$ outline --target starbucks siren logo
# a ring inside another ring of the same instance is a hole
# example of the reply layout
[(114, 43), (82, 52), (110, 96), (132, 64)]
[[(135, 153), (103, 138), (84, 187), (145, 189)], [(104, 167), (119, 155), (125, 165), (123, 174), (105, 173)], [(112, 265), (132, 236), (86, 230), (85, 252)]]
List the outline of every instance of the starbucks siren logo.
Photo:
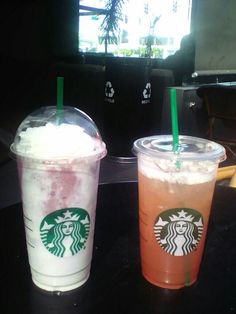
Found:
[(203, 230), (203, 218), (201, 214), (195, 210), (187, 208), (177, 208), (175, 209), (171, 209), (161, 213), (157, 218), (154, 225), (154, 233), (158, 243), (166, 252), (172, 255), (177, 256), (181, 256), (189, 254), (192, 251), (196, 249), (199, 242), (201, 238)]
[(90, 227), (90, 218), (88, 213), (86, 210), (79, 208), (68, 208), (64, 209), (58, 210), (46, 216), (42, 221), (40, 225), (40, 233), (41, 239), (44, 245), (49, 252), (56, 256), (61, 257), (67, 257), (72, 256), (79, 252), (80, 250), (85, 249)]

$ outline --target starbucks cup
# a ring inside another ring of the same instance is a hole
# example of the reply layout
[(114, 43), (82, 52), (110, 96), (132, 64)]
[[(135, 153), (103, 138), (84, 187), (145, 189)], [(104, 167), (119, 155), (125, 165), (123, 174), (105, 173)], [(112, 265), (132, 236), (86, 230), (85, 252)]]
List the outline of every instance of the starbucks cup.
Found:
[(221, 145), (204, 139), (187, 136), (179, 136), (179, 153), (172, 152), (173, 143), (171, 135), (157, 136), (142, 138), (135, 141), (133, 149), (138, 158), (139, 215), (140, 237), (140, 246), (142, 273), (145, 278), (154, 285), (165, 288), (176, 289), (193, 284), (197, 279), (203, 252), (215, 183), (218, 164), (225, 159), (225, 150)]
[(58, 112), (54, 106), (41, 108), (31, 114), (22, 122), (17, 131), (14, 142), (11, 146), (11, 150), (17, 158), (17, 162), (22, 196), (23, 209), (28, 256), (33, 282), (42, 289), (50, 291), (67, 291), (78, 287), (85, 283), (89, 276), (92, 256), (98, 181), (100, 161), (106, 154), (106, 149), (95, 124), (86, 114), (76, 108), (66, 107)]

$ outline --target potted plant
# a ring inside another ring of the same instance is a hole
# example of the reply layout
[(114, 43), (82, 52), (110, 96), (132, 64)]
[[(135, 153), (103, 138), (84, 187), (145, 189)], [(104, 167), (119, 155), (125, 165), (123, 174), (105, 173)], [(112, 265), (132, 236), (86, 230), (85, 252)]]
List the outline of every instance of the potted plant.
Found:
[(104, 42), (105, 46), (105, 53), (109, 52), (108, 51), (108, 44), (117, 44), (118, 42), (119, 22), (122, 18), (122, 7), (124, 3), (127, 0), (107, 0), (107, 2), (105, 8), (107, 12), (101, 25), (102, 36), (101, 37), (101, 43)]

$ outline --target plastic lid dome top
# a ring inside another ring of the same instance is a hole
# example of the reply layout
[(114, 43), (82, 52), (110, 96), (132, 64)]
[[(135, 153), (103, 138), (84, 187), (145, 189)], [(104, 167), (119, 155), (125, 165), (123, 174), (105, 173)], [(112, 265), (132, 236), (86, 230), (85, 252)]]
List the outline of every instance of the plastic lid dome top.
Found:
[(93, 157), (99, 159), (103, 158), (106, 154), (106, 147), (102, 139), (97, 127), (91, 118), (81, 110), (73, 107), (65, 106), (62, 111), (57, 112), (55, 105), (49, 107), (42, 107), (29, 115), (24, 119), (18, 128), (13, 144), (11, 146), (11, 151), (16, 155), (25, 157), (45, 159), (52, 158), (56, 159), (65, 158)]

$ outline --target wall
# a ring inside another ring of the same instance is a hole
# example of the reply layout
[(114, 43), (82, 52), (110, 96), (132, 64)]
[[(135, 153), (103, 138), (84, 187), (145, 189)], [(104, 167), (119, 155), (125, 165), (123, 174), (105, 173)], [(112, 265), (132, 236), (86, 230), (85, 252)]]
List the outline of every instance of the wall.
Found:
[(0, 103), (1, 111), (5, 113), (0, 118), (0, 127), (13, 132), (24, 117), (39, 106), (55, 104), (56, 96), (56, 79), (52, 69), (53, 65), (59, 60), (77, 55), (78, 51), (78, 20), (79, 2), (76, 0), (62, 0), (58, 1), (54, 0), (2, 0), (0, 6), (0, 36), (1, 40), (0, 51), (0, 61), (2, 82), (0, 88)]
[(195, 71), (201, 74), (218, 74), (236, 73), (236, 60), (235, 56), (236, 46), (236, 0), (197, 0), (196, 10), (194, 18), (194, 26), (196, 42), (195, 63)]
[(78, 28), (79, 0), (25, 0), (19, 1), (13, 0), (9, 1), (7, 0), (0, 5), (0, 28), (1, 44), (0, 51), (2, 55), (7, 57), (25, 61), (41, 61), (51, 59), (55, 57), (66, 57), (78, 54)]

